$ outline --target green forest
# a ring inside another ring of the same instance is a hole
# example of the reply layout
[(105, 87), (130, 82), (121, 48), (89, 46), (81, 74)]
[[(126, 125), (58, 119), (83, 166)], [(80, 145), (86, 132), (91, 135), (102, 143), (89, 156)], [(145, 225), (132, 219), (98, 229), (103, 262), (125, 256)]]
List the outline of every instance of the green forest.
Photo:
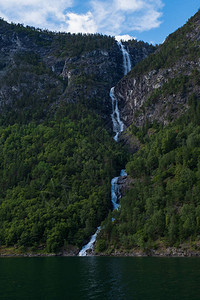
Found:
[(189, 244), (195, 250), (199, 250), (200, 244), (200, 102), (196, 95), (192, 94), (189, 101), (190, 107), (187, 113), (171, 124), (165, 127), (155, 123), (138, 130), (132, 125), (132, 134), (136, 135), (140, 140), (142, 144), (141, 149), (135, 154), (132, 157), (126, 166), (126, 171), (132, 178), (132, 186), (120, 201), (122, 210), (118, 213), (114, 211), (115, 221), (112, 222), (113, 215), (111, 213), (104, 223), (104, 227), (99, 238), (96, 250), (100, 252), (105, 251), (112, 253), (116, 248), (123, 252), (137, 248), (145, 250), (173, 246), (178, 247), (185, 242)]
[[(77, 65), (77, 60), (85, 53), (100, 49), (101, 51), (110, 49), (115, 43), (115, 38), (98, 34), (85, 34), (55, 33), (19, 24), (10, 24), (0, 19), (0, 33), (4, 36), (6, 53), (0, 53), (0, 66), (2, 73), (0, 80), (0, 84), (6, 97), (15, 101), (3, 101), (0, 110), (0, 247), (19, 253), (28, 252), (54, 253), (61, 250), (66, 251), (73, 246), (74, 252), (78, 251), (105, 218), (112, 208), (110, 198), (110, 181), (120, 170), (127, 160), (128, 155), (122, 146), (116, 144), (112, 138), (111, 119), (106, 117), (102, 118), (104, 107), (94, 98), (87, 99), (87, 94), (91, 84), (104, 85), (104, 81), (96, 83), (96, 78), (82, 74)], [(51, 67), (47, 63), (47, 56), (51, 56), (55, 64), (61, 64), (61, 73), (66, 58), (73, 57), (74, 63), (68, 67), (80, 72), (71, 79), (72, 82), (68, 90), (68, 82), (57, 72), (53, 72)], [(17, 37), (20, 43), (26, 43), (23, 48), (13, 51)], [(66, 97), (72, 94), (71, 90), (78, 94), (75, 100), (66, 101)], [(96, 112), (98, 107), (102, 109), (102, 114)]]
[(70, 245), (81, 246), (94, 231), (97, 226), (102, 222), (111, 208), (110, 195), (110, 180), (120, 169), (126, 159), (126, 153), (113, 140), (105, 129), (101, 118), (80, 104), (65, 106), (65, 117), (62, 116), (64, 107), (57, 112), (54, 120), (41, 124), (31, 123), (23, 125), (16, 124), (5, 127), (0, 127), (0, 204), (0, 237), (1, 245), (11, 246), (15, 245), (20, 251), (24, 251), (28, 248), (34, 251), (40, 248), (48, 252), (56, 252), (62, 247), (66, 248)]
[[(199, 90), (200, 84), (200, 75), (199, 68), (196, 63), (200, 57), (200, 46), (198, 36), (200, 11), (189, 20), (185, 25), (169, 36), (163, 44), (159, 46), (156, 52), (150, 55), (133, 68), (127, 76), (127, 80), (132, 77), (138, 80), (142, 75), (147, 76), (149, 71), (156, 72), (160, 70), (166, 71), (165, 80), (161, 86), (152, 90), (147, 96), (144, 102), (139, 109), (135, 111), (133, 122), (125, 132), (134, 140), (139, 140), (140, 150), (132, 156), (126, 165), (126, 169), (131, 183), (124, 196), (120, 199), (121, 211), (110, 213), (103, 223), (103, 229), (99, 236), (96, 247), (96, 251), (111, 254), (116, 252), (121, 253), (135, 252), (139, 249), (146, 253), (152, 254), (152, 250), (163, 250), (166, 254), (166, 249), (170, 247), (200, 251), (200, 100)], [(153, 123), (148, 117), (149, 107), (155, 108), (155, 104), (160, 104), (159, 109), (170, 111), (167, 117), (167, 126), (155, 119)], [(145, 116), (144, 126), (135, 126), (134, 118)], [(178, 106), (174, 109), (182, 111), (173, 117), (174, 104), (177, 100)], [(116, 221), (112, 222), (114, 216)], [(174, 69), (174, 74), (170, 71)]]

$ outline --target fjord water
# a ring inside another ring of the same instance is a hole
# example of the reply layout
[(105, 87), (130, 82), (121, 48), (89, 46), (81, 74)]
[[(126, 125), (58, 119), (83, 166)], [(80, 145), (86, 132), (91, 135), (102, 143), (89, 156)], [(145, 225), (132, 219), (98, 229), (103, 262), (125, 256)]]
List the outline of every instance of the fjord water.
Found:
[(51, 300), (79, 300), (92, 299), (123, 300), (136, 299), (145, 300), (168, 299), (195, 300), (200, 298), (200, 259), (196, 258), (152, 258), (148, 257), (144, 258), (124, 257), (86, 257), (83, 259), (79, 257), (46, 257), (42, 258), (0, 258), (0, 299), (7, 300), (38, 300), (42, 299)]

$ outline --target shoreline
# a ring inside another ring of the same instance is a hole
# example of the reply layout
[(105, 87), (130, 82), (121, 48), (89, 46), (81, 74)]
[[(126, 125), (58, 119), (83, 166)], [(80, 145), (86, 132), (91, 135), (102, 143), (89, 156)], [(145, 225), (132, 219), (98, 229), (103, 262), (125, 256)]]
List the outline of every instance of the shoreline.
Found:
[[(91, 253), (84, 257), (146, 257), (171, 258), (169, 257), (176, 258), (181, 257), (185, 258), (190, 257), (200, 257), (200, 252), (199, 250), (193, 251), (195, 250), (188, 250), (190, 249), (183, 250), (175, 248), (167, 248), (166, 251), (152, 250), (144, 251), (138, 250), (126, 252), (120, 251), (116, 251), (113, 253)], [(33, 253), (35, 252), (17, 253), (13, 252), (7, 253), (2, 251), (1, 253), (0, 251), (0, 258), (15, 258), (21, 257), (25, 258), (40, 257), (79, 257), (77, 251), (75, 252), (69, 252), (47, 253)]]

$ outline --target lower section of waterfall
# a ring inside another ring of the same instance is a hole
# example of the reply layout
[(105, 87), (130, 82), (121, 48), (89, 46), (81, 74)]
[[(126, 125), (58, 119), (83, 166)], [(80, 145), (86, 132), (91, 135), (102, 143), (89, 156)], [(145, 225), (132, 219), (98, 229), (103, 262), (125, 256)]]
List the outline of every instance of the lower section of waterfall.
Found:
[[(119, 177), (126, 177), (127, 175), (127, 174), (124, 169), (120, 171), (120, 176), (116, 177), (114, 177), (111, 181), (111, 199), (113, 206), (113, 210), (119, 210), (120, 206), (119, 201), (121, 197), (121, 193), (119, 187), (118, 181)], [(92, 251), (93, 251), (97, 236), (101, 229), (100, 225), (92, 236), (89, 242), (85, 245), (83, 247), (79, 253), (78, 256), (87, 256), (92, 255)], [(114, 222), (114, 219), (113, 220)]]
[(101, 228), (100, 226), (99, 226), (96, 231), (94, 235), (93, 234), (89, 242), (89, 243), (84, 246), (83, 247), (79, 253), (78, 256), (87, 256), (89, 251), (91, 253), (93, 251), (94, 245), (96, 241), (97, 234), (98, 234)]

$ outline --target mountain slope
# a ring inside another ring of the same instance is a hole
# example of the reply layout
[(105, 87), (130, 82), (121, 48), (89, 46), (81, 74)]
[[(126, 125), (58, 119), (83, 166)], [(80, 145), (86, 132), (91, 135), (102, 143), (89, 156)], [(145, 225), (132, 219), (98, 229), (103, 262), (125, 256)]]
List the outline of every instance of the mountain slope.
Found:
[[(111, 132), (111, 101), (109, 97), (109, 90), (123, 75), (123, 58), (120, 50), (114, 38), (100, 35), (91, 35), (54, 33), (20, 25), (9, 24), (0, 19), (0, 158), (0, 242), (1, 248), (0, 253), (10, 247), (12, 252), (20, 252), (29, 250), (43, 252), (56, 252), (61, 249), (74, 255), (106, 216), (111, 207), (110, 194), (110, 180), (117, 173), (127, 160), (127, 154), (121, 146), (116, 144), (107, 129)], [(154, 51), (154, 47), (144, 43), (136, 41), (126, 45), (131, 53), (131, 59), (133, 65)]]
[(121, 201), (121, 212), (115, 214), (115, 223), (112, 222), (112, 214), (107, 218), (97, 244), (97, 251), (107, 251), (107, 253), (124, 253), (156, 255), (177, 255), (181, 256), (200, 255), (200, 129), (200, 10), (188, 23), (166, 39), (165, 43), (153, 54), (139, 64), (124, 78), (118, 83), (115, 90), (121, 105), (122, 118), (128, 127), (121, 139), (133, 143), (132, 147), (140, 145), (140, 150), (132, 156), (126, 167), (129, 187)]
[(137, 65), (128, 76), (122, 79), (116, 86), (116, 94), (121, 105), (121, 109), (122, 119), (128, 127), (134, 120), (135, 126), (143, 126), (147, 120), (150, 122), (157, 121), (163, 124), (167, 124), (171, 121), (177, 118), (188, 109), (188, 99), (194, 92), (199, 98), (200, 92), (199, 84), (200, 78), (200, 11), (195, 16), (190, 19), (187, 24), (168, 37), (164, 43), (159, 47), (155, 53), (151, 55), (145, 60)]
[[(0, 95), (1, 123), (10, 124), (16, 121), (24, 122), (44, 120), (50, 113), (51, 116), (62, 103), (74, 103), (81, 102), (97, 110), (100, 115), (109, 115), (111, 110), (111, 104), (109, 100), (109, 90), (122, 76), (123, 72), (121, 52), (114, 38), (100, 35), (101, 34), (90, 35), (58, 33), (43, 31), (29, 27), (24, 27), (20, 25), (9, 24), (0, 19), (0, 81), (1, 91)], [(154, 51), (154, 47), (141, 42), (136, 42), (129, 46), (133, 57), (132, 61), (133, 65)]]

